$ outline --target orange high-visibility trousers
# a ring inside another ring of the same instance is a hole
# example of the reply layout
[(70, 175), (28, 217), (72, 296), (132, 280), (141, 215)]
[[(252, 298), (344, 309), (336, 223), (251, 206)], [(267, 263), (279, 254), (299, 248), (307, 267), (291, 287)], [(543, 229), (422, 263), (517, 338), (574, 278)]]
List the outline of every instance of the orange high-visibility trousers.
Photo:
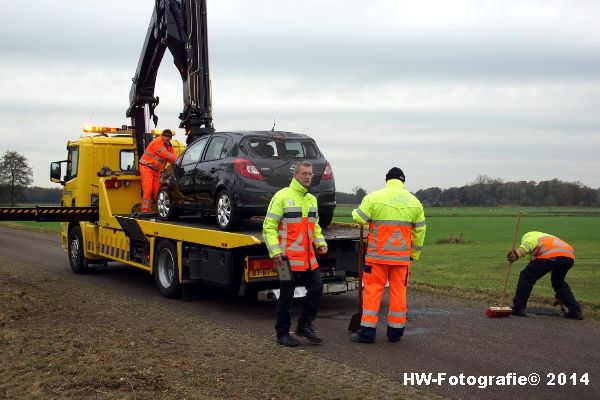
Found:
[[(363, 272), (363, 301), (361, 327), (377, 328), (378, 316), (380, 305), (386, 282), (389, 281), (390, 306), (387, 317), (387, 326), (393, 328), (404, 328), (406, 323), (406, 287), (408, 279), (409, 266), (392, 265), (372, 263), (366, 266)], [(371, 270), (368, 273), (369, 266)]]
[(141, 212), (151, 212), (152, 203), (157, 197), (160, 185), (160, 180), (161, 172), (152, 169), (142, 164), (139, 165), (142, 187), (142, 194)]

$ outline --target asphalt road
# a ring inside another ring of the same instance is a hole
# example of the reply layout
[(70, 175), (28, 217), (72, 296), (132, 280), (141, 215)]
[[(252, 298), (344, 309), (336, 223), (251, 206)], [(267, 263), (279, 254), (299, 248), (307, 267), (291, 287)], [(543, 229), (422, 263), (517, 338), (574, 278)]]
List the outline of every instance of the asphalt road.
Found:
[[(348, 322), (356, 307), (355, 293), (324, 297), (315, 326), (325, 341), (321, 346), (303, 344), (289, 353), (304, 350), (403, 382), (414, 373), (431, 373), (433, 378), (445, 373), (443, 382), (420, 386), (448, 398), (504, 399), (508, 398), (543, 399), (583, 399), (600, 398), (600, 324), (590, 320), (578, 321), (566, 319), (545, 310), (526, 318), (515, 317), (495, 319), (484, 318), (484, 312), (488, 305), (479, 302), (441, 297), (409, 290), (408, 326), (401, 343), (388, 344), (383, 325), (376, 343), (368, 345), (351, 343), (347, 331)], [(209, 320), (274, 339), (274, 303), (259, 303), (229, 296), (218, 290), (208, 290), (204, 287), (193, 287), (186, 291), (184, 300), (168, 300), (160, 297), (150, 276), (144, 272), (122, 266), (111, 267), (90, 275), (80, 276), (71, 273), (58, 237), (0, 227), (0, 254), (26, 264), (33, 274), (38, 269), (49, 271), (57, 278), (74, 281), (92, 280), (100, 287), (130, 296), (162, 302), (166, 306), (184, 308)], [(538, 373), (540, 380), (538, 386), (513, 384), (508, 386), (493, 385), (483, 388), (469, 384), (467, 377), (479, 377), (484, 375), (512, 377), (509, 373), (525, 377)], [(585, 374), (589, 378), (588, 386), (580, 381)], [(465, 385), (459, 384), (462, 373)], [(298, 310), (299, 300), (293, 309)]]

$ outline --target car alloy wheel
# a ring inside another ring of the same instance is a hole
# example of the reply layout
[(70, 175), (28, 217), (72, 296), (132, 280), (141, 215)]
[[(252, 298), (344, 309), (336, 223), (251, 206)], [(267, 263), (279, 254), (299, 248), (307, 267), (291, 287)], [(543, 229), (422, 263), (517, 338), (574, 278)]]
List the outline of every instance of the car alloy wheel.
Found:
[(168, 194), (165, 190), (161, 190), (158, 195), (157, 202), (157, 210), (160, 217), (166, 219), (168, 218), (171, 210), (171, 202)]
[(237, 227), (239, 220), (233, 198), (226, 190), (222, 190), (219, 194), (217, 198), (215, 210), (216, 219), (217, 223), (221, 229), (229, 231), (233, 230)]
[(221, 193), (218, 200), (217, 207), (217, 218), (219, 225), (224, 227), (228, 225), (231, 219), (232, 207), (231, 200), (226, 193)]

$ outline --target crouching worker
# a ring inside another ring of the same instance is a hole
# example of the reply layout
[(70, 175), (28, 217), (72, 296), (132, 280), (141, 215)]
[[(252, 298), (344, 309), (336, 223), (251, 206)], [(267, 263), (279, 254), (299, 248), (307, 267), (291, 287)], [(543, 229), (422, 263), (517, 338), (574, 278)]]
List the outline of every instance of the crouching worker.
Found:
[(295, 333), (316, 344), (321, 343), (322, 339), (317, 336), (312, 323), (315, 319), (322, 294), (323, 285), (319, 266), (316, 259), (315, 246), (320, 255), (327, 254), (328, 248), (318, 223), (318, 209), (316, 197), (307, 192), (313, 177), (312, 164), (308, 162), (301, 162), (296, 165), (290, 186), (279, 191), (271, 199), (263, 225), (263, 234), (270, 256), (277, 266), (284, 262), (282, 255), (288, 256), (292, 279), (288, 281), (280, 280), (280, 294), (277, 305), (277, 314), (275, 327), (278, 344), (292, 348), (300, 342), (290, 334), (292, 301), (296, 282), (303, 283), (307, 291)]
[(581, 320), (584, 318), (580, 305), (576, 300), (569, 286), (565, 281), (566, 275), (574, 264), (575, 256), (573, 248), (567, 243), (555, 236), (540, 232), (531, 231), (525, 234), (522, 238), (520, 246), (515, 250), (511, 250), (507, 255), (507, 260), (512, 263), (527, 254), (531, 254), (531, 262), (521, 271), (515, 295), (513, 300), (512, 315), (527, 316), (526, 311), (528, 299), (535, 283), (547, 273), (551, 273), (551, 282), (557, 300), (562, 302), (568, 309), (565, 317)]

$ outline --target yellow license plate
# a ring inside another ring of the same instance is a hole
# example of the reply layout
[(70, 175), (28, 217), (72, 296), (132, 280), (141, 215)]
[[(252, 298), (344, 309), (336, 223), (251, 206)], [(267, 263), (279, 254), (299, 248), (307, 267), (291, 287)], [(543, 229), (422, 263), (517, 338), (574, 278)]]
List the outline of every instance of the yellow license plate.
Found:
[(249, 270), (248, 273), (248, 278), (250, 279), (254, 278), (273, 277), (277, 276), (276, 270), (270, 269), (260, 269), (256, 270)]

